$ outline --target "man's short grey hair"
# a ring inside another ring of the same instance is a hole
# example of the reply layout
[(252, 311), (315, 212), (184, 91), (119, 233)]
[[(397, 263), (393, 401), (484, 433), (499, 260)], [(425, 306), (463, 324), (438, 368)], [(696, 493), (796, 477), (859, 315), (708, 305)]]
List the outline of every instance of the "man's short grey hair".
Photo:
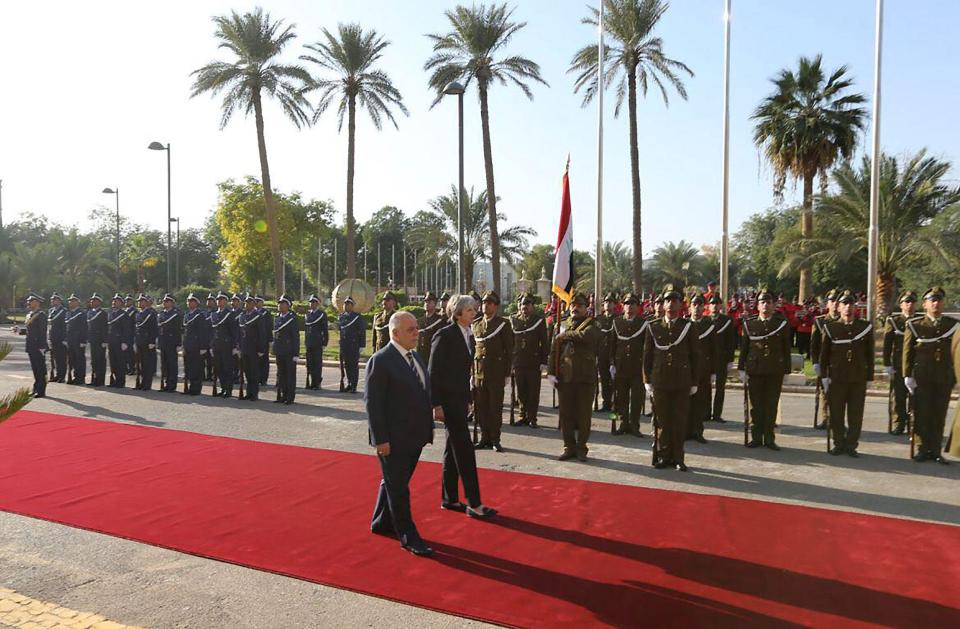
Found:
[(472, 306), (475, 310), (478, 307), (475, 299), (471, 296), (467, 294), (454, 294), (447, 303), (446, 311), (447, 317), (452, 321), (459, 319), (464, 309)]
[(415, 322), (416, 317), (408, 311), (395, 311), (391, 316), (388, 323), (389, 327), (389, 331), (392, 333), (401, 323), (403, 318), (412, 318)]

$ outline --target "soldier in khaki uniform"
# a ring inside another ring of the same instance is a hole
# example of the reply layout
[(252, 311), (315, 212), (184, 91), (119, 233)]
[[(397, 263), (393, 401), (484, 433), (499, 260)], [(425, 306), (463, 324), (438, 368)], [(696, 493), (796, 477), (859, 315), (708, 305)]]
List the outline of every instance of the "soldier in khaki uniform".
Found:
[(703, 434), (705, 421), (709, 419), (711, 408), (711, 383), (716, 379), (715, 368), (718, 353), (718, 341), (715, 325), (711, 318), (703, 316), (705, 298), (700, 293), (691, 297), (689, 319), (694, 326), (692, 333), (696, 333), (696, 341), (699, 357), (699, 371), (695, 376), (697, 391), (691, 399), (687, 438), (695, 440), (703, 444), (708, 443)]
[(746, 447), (756, 448), (764, 445), (773, 451), (781, 450), (775, 442), (774, 426), (784, 377), (791, 369), (791, 355), (789, 323), (783, 315), (775, 311), (773, 294), (766, 290), (761, 290), (757, 296), (759, 313), (756, 317), (742, 318), (743, 332), (741, 339), (738, 369), (741, 380), (748, 389), (751, 418), (751, 438)]
[[(960, 457), (960, 405), (958, 405), (954, 415), (952, 429), (947, 444), (947, 450), (953, 457)], [(953, 358), (954, 372), (955, 381), (960, 381), (960, 328), (954, 333), (951, 345), (951, 350)]]
[(890, 383), (888, 413), (891, 434), (902, 435), (905, 431), (908, 418), (907, 399), (908, 393), (903, 381), (902, 362), (903, 339), (906, 327), (906, 321), (915, 316), (915, 304), (917, 297), (914, 291), (906, 290), (899, 297), (900, 313), (892, 314), (887, 317), (884, 328), (883, 345), (883, 364)]
[(478, 449), (492, 448), (498, 452), (504, 452), (500, 442), (505, 382), (509, 377), (514, 341), (509, 322), (497, 314), (500, 301), (496, 291), (487, 291), (482, 298), (483, 317), (473, 323), (472, 329), (476, 343), (476, 349), (474, 359), (474, 374), (476, 385), (475, 411), (481, 430), (481, 439), (477, 446)]
[(941, 451), (943, 432), (951, 393), (956, 381), (953, 368), (952, 337), (960, 327), (960, 322), (942, 314), (944, 291), (939, 287), (932, 287), (923, 294), (924, 315), (907, 320), (903, 344), (903, 370), (905, 386), (914, 398), (914, 428), (918, 446), (914, 459), (918, 461), (931, 460), (946, 464)]
[(435, 294), (428, 291), (424, 298), (424, 303), (425, 315), (417, 320), (419, 330), (418, 335), (417, 353), (426, 360), (429, 360), (431, 345), (433, 337), (440, 329), (446, 325), (447, 319), (437, 309), (437, 298)]
[(397, 303), (396, 296), (390, 291), (386, 291), (382, 297), (383, 310), (374, 316), (372, 324), (373, 330), (373, 352), (375, 353), (386, 346), (390, 343), (389, 322), (390, 318), (397, 308)]
[[(845, 453), (852, 457), (858, 457), (857, 448), (862, 426), (867, 383), (874, 378), (874, 336), (872, 324), (856, 316), (857, 297), (852, 290), (844, 290), (838, 297), (839, 320), (827, 322), (822, 328), (823, 336), (819, 360), (824, 390), (829, 395), (831, 430), (835, 447), (829, 453), (836, 456)], [(846, 427), (843, 421), (846, 414)]]
[(610, 369), (614, 379), (615, 397), (614, 395), (615, 411), (621, 423), (615, 434), (624, 434), (629, 433), (639, 437), (643, 437), (640, 427), (640, 418), (645, 398), (645, 390), (643, 386), (643, 347), (647, 321), (638, 314), (639, 300), (633, 293), (628, 293), (623, 297), (624, 311), (623, 316), (614, 320), (611, 335), (611, 353), (614, 363)]
[(612, 293), (608, 293), (604, 298), (602, 313), (595, 318), (602, 334), (598, 357), (598, 366), (600, 389), (601, 410), (605, 412), (612, 410), (613, 380), (610, 369), (612, 362), (612, 338), (613, 324), (616, 318), (617, 297)]
[(581, 461), (586, 461), (591, 427), (593, 398), (598, 379), (597, 357), (602, 334), (594, 319), (588, 315), (588, 298), (578, 291), (573, 297), (571, 303), (572, 314), (563, 321), (558, 334), (554, 337), (548, 364), (548, 380), (557, 388), (559, 404), (559, 421), (565, 447), (559, 457), (561, 461), (576, 458)]
[[(826, 302), (827, 312), (815, 318), (810, 341), (810, 354), (814, 370), (819, 381), (821, 378), (821, 368), (819, 361), (823, 336), (822, 328), (827, 322), (836, 320), (838, 316), (837, 311), (837, 289), (831, 289), (826, 295)], [(819, 413), (822, 421), (814, 427), (822, 429), (827, 428), (830, 417), (830, 410), (827, 393), (824, 391), (821, 397)]]
[(688, 471), (684, 459), (684, 449), (691, 398), (697, 392), (696, 379), (699, 368), (696, 337), (692, 322), (680, 318), (681, 296), (669, 283), (663, 290), (664, 317), (649, 323), (643, 351), (643, 370), (646, 391), (653, 401), (655, 427), (657, 434), (657, 448), (654, 455), (654, 467), (660, 469), (675, 465), (678, 471)]
[(719, 295), (715, 294), (708, 299), (709, 317), (714, 325), (715, 334), (717, 339), (717, 354), (714, 364), (714, 393), (712, 405), (712, 412), (709, 419), (719, 423), (725, 423), (722, 414), (725, 398), (725, 387), (729, 370), (733, 367), (734, 355), (739, 345), (739, 338), (736, 326), (731, 318), (721, 311), (723, 300)]
[(545, 369), (550, 350), (549, 333), (544, 317), (534, 312), (534, 298), (528, 293), (522, 293), (519, 299), (519, 312), (509, 319), (514, 338), (513, 359), (513, 372), (520, 417), (518, 424), (536, 428), (541, 386), (541, 373)]

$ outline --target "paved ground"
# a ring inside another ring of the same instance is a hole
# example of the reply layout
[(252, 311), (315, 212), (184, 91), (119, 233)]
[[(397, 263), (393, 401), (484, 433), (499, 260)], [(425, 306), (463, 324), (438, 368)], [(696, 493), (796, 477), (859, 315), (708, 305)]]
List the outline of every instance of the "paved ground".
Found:
[[(651, 439), (609, 435), (609, 421), (602, 413), (595, 416), (589, 464), (555, 461), (561, 447), (549, 390), (544, 387), (540, 430), (504, 427), (505, 453), (479, 452), (478, 463), (485, 467), (640, 486), (736, 496), (960, 525), (960, 465), (917, 464), (907, 459), (907, 438), (886, 435), (886, 399), (869, 398), (860, 459), (827, 456), (824, 432), (811, 429), (813, 396), (801, 393), (784, 395), (778, 452), (744, 449), (741, 421), (708, 425), (706, 446), (688, 441), (689, 474), (649, 467)], [(10, 514), (0, 513), (0, 585), (32, 598), (74, 610), (93, 612), (119, 623), (148, 627), (381, 626), (479, 626), (461, 619), (356, 594)], [(33, 401), (30, 409), (269, 442), (369, 453), (361, 397), (329, 391), (298, 393), (297, 404), (290, 408), (263, 401), (253, 406), (233, 400), (50, 385), (47, 399)], [(0, 395), (32, 382), (21, 339), (3, 331), (0, 338), (16, 344), (15, 352), (0, 364)], [(742, 419), (742, 393), (728, 391), (726, 417)], [(424, 450), (425, 460), (440, 460), (442, 441)], [(336, 390), (339, 374), (332, 369), (325, 371), (324, 386)], [(497, 496), (485, 496), (493, 507)]]

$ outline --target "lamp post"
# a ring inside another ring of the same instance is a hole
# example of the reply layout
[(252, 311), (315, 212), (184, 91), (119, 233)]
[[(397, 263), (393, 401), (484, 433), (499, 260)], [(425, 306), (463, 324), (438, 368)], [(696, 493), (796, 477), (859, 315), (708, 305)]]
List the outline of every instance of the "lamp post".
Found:
[(180, 241), (180, 221), (179, 217), (169, 218), (169, 222), (176, 222), (176, 253), (175, 276), (175, 284), (178, 290), (180, 287), (180, 252), (181, 248)]
[(454, 81), (445, 86), (443, 93), (447, 95), (456, 95), (458, 99), (458, 120), (459, 154), (458, 203), (458, 214), (457, 218), (458, 230), (457, 292), (462, 295), (466, 282), (464, 275), (464, 200), (465, 195), (464, 186), (464, 113), (463, 98), (465, 90), (464, 86), (458, 82)]
[(116, 205), (116, 242), (115, 240), (116, 248), (116, 290), (119, 291), (120, 285), (120, 225), (119, 202), (119, 188), (112, 189), (108, 187), (102, 190), (102, 193), (115, 195)]
[(162, 143), (154, 141), (148, 145), (148, 149), (158, 151), (162, 150), (167, 152), (167, 189), (168, 221), (167, 264), (166, 291), (169, 293), (171, 289), (171, 263), (172, 237), (170, 225), (172, 221), (171, 210), (171, 152), (169, 143), (164, 146)]

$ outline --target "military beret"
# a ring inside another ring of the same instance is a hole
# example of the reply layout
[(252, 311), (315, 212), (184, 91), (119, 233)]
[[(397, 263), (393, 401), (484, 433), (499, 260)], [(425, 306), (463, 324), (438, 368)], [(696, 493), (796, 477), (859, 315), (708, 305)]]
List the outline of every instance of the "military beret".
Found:
[(347, 296), (343, 302), (345, 304), (355, 304), (355, 302), (352, 297), (353, 296)]
[[(313, 302), (320, 302), (320, 299), (315, 295), (311, 295), (308, 300), (308, 302), (312, 303)], [(256, 297), (255, 300), (257, 299)]]
[(285, 295), (282, 295), (277, 301), (278, 305), (281, 303), (285, 303), (289, 306), (293, 304), (292, 303), (289, 297)]
[(715, 294), (714, 294), (706, 301), (710, 304), (722, 304), (723, 302), (719, 295)]
[(917, 302), (917, 297), (916, 292), (911, 290), (905, 290), (899, 295), (898, 303), (909, 302)]
[(589, 305), (589, 300), (586, 295), (582, 292), (577, 291), (572, 297), (571, 304), (578, 304), (586, 306)]
[(44, 300), (39, 296), (35, 294), (30, 294), (27, 298), (27, 302), (33, 301), (37, 301), (41, 303), (43, 303)]
[(68, 297), (68, 301), (80, 301), (78, 297), (75, 294), (71, 293), (72, 294)]
[(929, 300), (936, 301), (942, 300), (945, 296), (945, 292), (943, 288), (939, 286), (934, 286), (926, 290), (923, 295), (923, 300), (925, 301)]
[(62, 297), (58, 294), (57, 293), (53, 293), (50, 298), (51, 300), (52, 301), (56, 299), (57, 300), (61, 300), (62, 302)]
[(393, 292), (391, 291), (385, 291), (381, 299), (381, 301), (392, 300), (396, 301), (397, 299)]
[(693, 295), (690, 301), (691, 304), (696, 305), (705, 305), (705, 300), (702, 294), (698, 293)]
[(668, 284), (663, 287), (662, 296), (663, 300), (674, 299), (681, 299), (681, 294), (674, 288), (673, 284)]
[(633, 304), (635, 305), (639, 303), (637, 296), (633, 293), (629, 292), (623, 296), (623, 304)]
[(89, 301), (97, 300), (98, 301), (103, 301), (101, 297), (98, 293), (93, 293), (91, 297), (90, 296)]
[(848, 289), (844, 289), (837, 294), (837, 299), (838, 303), (843, 303), (848, 304), (857, 302), (857, 297), (853, 290)]
[(437, 301), (437, 297), (436, 294), (431, 291), (427, 291), (423, 298), (424, 302), (431, 301)]
[(194, 293), (190, 293), (187, 298), (187, 301), (194, 301), (199, 303), (199, 299), (198, 298)]

